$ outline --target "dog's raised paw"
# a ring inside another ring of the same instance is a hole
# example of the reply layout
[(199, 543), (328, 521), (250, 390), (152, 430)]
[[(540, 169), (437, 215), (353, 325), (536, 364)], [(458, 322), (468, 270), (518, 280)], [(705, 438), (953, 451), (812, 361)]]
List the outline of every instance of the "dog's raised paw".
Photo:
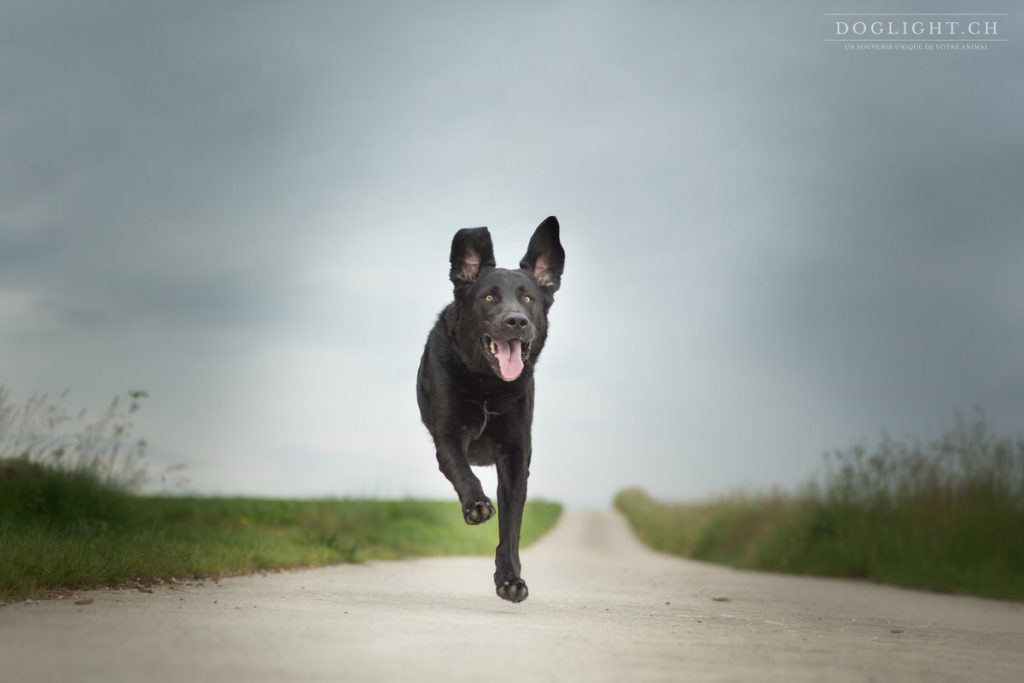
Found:
[(496, 590), (498, 596), (506, 600), (517, 603), (523, 601), (528, 598), (529, 593), (527, 585), (521, 578), (510, 579), (503, 581), (497, 585)]
[(493, 506), (490, 500), (484, 499), (469, 503), (463, 509), (464, 519), (467, 524), (474, 525), (480, 524), (487, 521), (494, 515), (495, 511)]

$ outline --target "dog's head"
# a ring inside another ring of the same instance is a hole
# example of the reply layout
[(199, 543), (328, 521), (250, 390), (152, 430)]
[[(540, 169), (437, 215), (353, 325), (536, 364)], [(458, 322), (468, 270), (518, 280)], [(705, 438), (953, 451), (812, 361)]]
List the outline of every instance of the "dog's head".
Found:
[(450, 277), (455, 289), (456, 334), (459, 351), (469, 368), (479, 371), (491, 371), (507, 383), (528, 375), (543, 346), (547, 332), (547, 313), (554, 300), (554, 292), (559, 288), (565, 255), (559, 239), (559, 223), (553, 216), (543, 221), (534, 232), (518, 270), (496, 268), (491, 239), (487, 228), (462, 229), (457, 232), (452, 243)]

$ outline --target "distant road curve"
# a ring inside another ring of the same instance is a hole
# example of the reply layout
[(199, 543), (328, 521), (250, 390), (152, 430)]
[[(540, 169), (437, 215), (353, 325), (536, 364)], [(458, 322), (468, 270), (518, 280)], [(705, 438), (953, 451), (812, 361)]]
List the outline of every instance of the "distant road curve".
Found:
[(946, 596), (853, 582), (742, 572), (657, 554), (637, 543), (623, 519), (609, 511), (569, 511), (549, 536), (523, 554), (524, 575), (531, 589), (528, 601), (514, 606), (493, 595), (491, 558), (452, 558), (373, 563), (232, 579), (179, 588), (157, 587), (151, 595), (135, 591), (94, 591), (77, 596), (94, 602), (79, 606), (71, 599), (0, 607), (0, 679), (8, 683), (40, 681), (402, 681), (518, 681), (769, 681), (1024, 681), (1024, 604)]

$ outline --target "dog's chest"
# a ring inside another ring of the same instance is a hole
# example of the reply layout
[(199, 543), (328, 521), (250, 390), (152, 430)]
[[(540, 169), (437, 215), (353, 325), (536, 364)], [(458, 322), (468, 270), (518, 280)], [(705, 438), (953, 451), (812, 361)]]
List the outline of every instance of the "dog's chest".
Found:
[(491, 403), (483, 401), (473, 404), (471, 409), (464, 415), (465, 419), (462, 425), (462, 431), (467, 443), (467, 459), (472, 465), (481, 466), (493, 465), (498, 457), (502, 450), (502, 436), (505, 430), (501, 428), (505, 416), (493, 408)]
[(496, 419), (500, 416), (500, 412), (488, 405), (487, 401), (473, 402), (473, 404), (478, 410), (471, 409), (467, 411), (469, 419), (464, 423), (463, 428), (472, 441), (479, 440), (487, 431), (488, 426)]

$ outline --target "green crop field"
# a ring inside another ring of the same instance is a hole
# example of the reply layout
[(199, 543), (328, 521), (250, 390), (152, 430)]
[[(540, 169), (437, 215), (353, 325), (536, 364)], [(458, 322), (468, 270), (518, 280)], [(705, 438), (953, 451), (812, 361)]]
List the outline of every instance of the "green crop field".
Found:
[(796, 494), (735, 495), (701, 503), (673, 503), (658, 501), (637, 489), (622, 491), (614, 501), (646, 544), (666, 552), (745, 568), (818, 575), (863, 578), (902, 586), (1024, 600), (1024, 441), (994, 437), (982, 420), (970, 425), (960, 421), (955, 429), (931, 445), (905, 443), (886, 438), (873, 450), (859, 447), (830, 455), (825, 473)]
[[(116, 400), (94, 420), (64, 411), (62, 402), (39, 394), (22, 405), (13, 405), (0, 386), (0, 601), (43, 594), (51, 591), (200, 576), (213, 577), (264, 570), (431, 555), (492, 554), (497, 543), (497, 522), (467, 527), (453, 494), (452, 501), (323, 499), (309, 500), (175, 496), (144, 496), (133, 493), (147, 477), (144, 442), (132, 437), (132, 417), (145, 393), (133, 392), (124, 400)], [(524, 546), (536, 540), (553, 526), (562, 509), (557, 503), (530, 501), (525, 511), (522, 536)]]
[[(264, 570), (430, 555), (491, 554), (497, 542), (497, 523), (467, 527), (457, 503), (414, 500), (284, 500), (244, 498), (162, 497), (136, 496), (105, 486), (91, 477), (55, 471), (17, 461), (0, 462), (0, 599), (37, 595), (53, 589), (87, 588), (129, 581), (224, 575)], [(534, 501), (527, 505), (523, 528), (523, 544), (530, 544), (551, 528), (561, 512), (558, 504)]]

